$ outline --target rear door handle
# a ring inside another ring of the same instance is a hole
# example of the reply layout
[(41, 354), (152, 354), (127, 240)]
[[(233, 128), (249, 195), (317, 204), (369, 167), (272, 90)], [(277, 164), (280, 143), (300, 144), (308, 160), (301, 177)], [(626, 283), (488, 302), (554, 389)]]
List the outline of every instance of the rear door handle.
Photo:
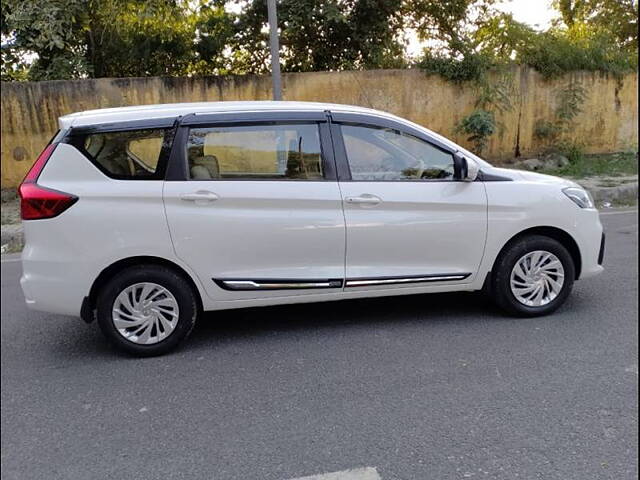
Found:
[(358, 196), (350, 196), (345, 198), (346, 202), (350, 204), (357, 204), (376, 205), (382, 202), (382, 199), (374, 195), (366, 193)]
[(192, 201), (198, 204), (204, 204), (213, 202), (219, 199), (219, 196), (213, 192), (207, 191), (198, 191), (196, 192), (183, 194), (180, 196), (181, 200), (188, 201)]

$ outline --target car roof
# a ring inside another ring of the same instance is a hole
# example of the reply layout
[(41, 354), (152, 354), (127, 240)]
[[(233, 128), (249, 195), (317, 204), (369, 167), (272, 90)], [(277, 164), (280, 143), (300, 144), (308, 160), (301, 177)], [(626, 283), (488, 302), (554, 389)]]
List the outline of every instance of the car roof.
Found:
[(355, 106), (336, 104), (309, 102), (271, 101), (223, 101), (217, 102), (180, 103), (148, 105), (88, 110), (59, 117), (60, 128), (98, 125), (108, 123), (154, 119), (173, 118), (193, 113), (198, 114), (232, 112), (263, 111), (324, 111), (365, 113), (397, 118), (390, 114), (372, 109)]

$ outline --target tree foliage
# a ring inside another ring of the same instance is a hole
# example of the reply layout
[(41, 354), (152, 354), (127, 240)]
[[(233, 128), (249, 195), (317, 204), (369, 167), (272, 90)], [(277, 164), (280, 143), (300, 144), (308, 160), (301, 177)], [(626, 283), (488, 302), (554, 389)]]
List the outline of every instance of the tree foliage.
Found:
[(582, 24), (596, 30), (603, 31), (614, 37), (619, 45), (624, 48), (629, 48), (637, 51), (638, 45), (638, 0), (554, 0), (554, 5), (561, 13), (562, 22), (569, 28)]
[[(576, 0), (571, 10), (567, 10), (563, 17), (567, 23), (559, 22), (546, 31), (539, 32), (529, 26), (514, 20), (512, 15), (504, 13), (477, 17), (476, 26), (463, 42), (464, 47), (449, 51), (427, 49), (418, 65), (426, 71), (440, 74), (449, 79), (459, 81), (478, 80), (492, 67), (513, 63), (530, 66), (549, 78), (558, 76), (567, 72), (581, 70), (600, 71), (617, 75), (636, 70), (638, 65), (637, 26), (637, 2), (635, 2), (635, 16), (632, 8), (619, 11), (617, 15), (613, 3), (604, 0), (588, 2), (590, 6), (589, 14), (584, 13), (586, 6)], [(599, 19), (606, 14), (611, 15), (615, 30)], [(631, 34), (620, 34), (621, 31), (636, 32), (635, 40)]]
[(20, 70), (6, 64), (21, 58), (30, 51), (38, 55), (28, 72), (28, 77), (37, 80), (45, 78), (71, 78), (76, 77), (87, 71), (88, 67), (83, 54), (84, 46), (77, 33), (80, 27), (80, 20), (78, 16), (82, 7), (82, 0), (22, 0), (24, 1), (3, 2), (2, 7), (2, 35), (12, 37), (13, 45), (5, 45), (4, 38), (2, 49), (2, 72), (4, 80), (6, 70)]
[(86, 45), (86, 56), (93, 69), (92, 76), (101, 77), (140, 76), (155, 75), (177, 75), (185, 73), (191, 61), (194, 39), (193, 29), (194, 17), (178, 3), (162, 1), (144, 2), (133, 2), (118, 0), (89, 0), (90, 7), (94, 7), (91, 13), (86, 15), (81, 34)]
[[(477, 28), (487, 22), (495, 12), (490, 8), (497, 0), (449, 0), (445, 1), (421, 0), (408, 0), (407, 12), (410, 16), (412, 25), (422, 40), (435, 40), (437, 50), (450, 56), (458, 59), (472, 53), (474, 49), (473, 35)], [(428, 51), (432, 52), (434, 48), (430, 47)]]
[[(278, 4), (278, 26), (280, 31), (281, 55), (283, 71), (337, 70), (363, 68), (385, 68), (400, 67), (404, 65), (403, 46), (400, 36), (404, 25), (401, 0), (281, 0)], [(235, 60), (242, 71), (263, 72), (269, 69), (267, 10), (265, 0), (252, 0), (239, 19), (239, 36), (236, 47), (239, 51)]]
[(2, 6), (2, 32), (3, 36), (2, 61), (2, 77), (8, 78), (26, 52), (37, 56), (28, 69), (28, 79), (35, 80), (87, 77), (115, 77), (161, 75), (182, 75), (207, 69), (212, 73), (225, 69), (222, 54), (233, 34), (233, 15), (225, 11), (223, 1), (155, 0), (7, 0)]
[(626, 72), (632, 71), (637, 68), (637, 52), (629, 52), (620, 48), (606, 32), (595, 32), (584, 29), (579, 30), (574, 26), (571, 31), (555, 30), (544, 32), (534, 37), (533, 41), (523, 47), (516, 58), (520, 63), (531, 66), (547, 77), (555, 77), (570, 71), (582, 70), (607, 72), (618, 76)]
[[(280, 33), (282, 70), (297, 71), (418, 67), (456, 81), (478, 80), (492, 67), (513, 62), (530, 65), (549, 77), (580, 69), (605, 71), (617, 74), (637, 68), (637, 32), (638, 0), (553, 0), (561, 19), (547, 31), (540, 32), (514, 20), (512, 16), (496, 11), (494, 0), (278, 0), (278, 24)], [(270, 70), (266, 0), (5, 0), (2, 4), (2, 80), (39, 80), (72, 78), (243, 73), (264, 73)], [(416, 61), (405, 54), (409, 28), (428, 44), (423, 56)]]

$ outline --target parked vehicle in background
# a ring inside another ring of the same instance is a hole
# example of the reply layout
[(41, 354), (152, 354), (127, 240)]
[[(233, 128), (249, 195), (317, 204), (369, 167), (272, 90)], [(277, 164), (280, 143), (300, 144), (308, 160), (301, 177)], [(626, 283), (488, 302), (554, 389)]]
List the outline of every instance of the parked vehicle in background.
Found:
[(461, 147), (427, 129), (386, 113), (352, 106), (288, 102), (221, 102), (147, 106), (89, 111), (60, 117), (60, 130), (35, 163), (20, 188), (26, 243), (22, 256), (24, 272), (21, 281), (27, 304), (33, 309), (82, 317), (87, 323), (96, 320), (106, 337), (119, 348), (137, 355), (155, 355), (169, 351), (187, 336), (203, 311), (281, 304), (435, 292), (486, 290), (510, 314), (530, 316), (552, 313), (565, 301), (575, 280), (602, 272), (604, 237), (598, 214), (588, 193), (568, 180), (538, 174), (496, 168)]

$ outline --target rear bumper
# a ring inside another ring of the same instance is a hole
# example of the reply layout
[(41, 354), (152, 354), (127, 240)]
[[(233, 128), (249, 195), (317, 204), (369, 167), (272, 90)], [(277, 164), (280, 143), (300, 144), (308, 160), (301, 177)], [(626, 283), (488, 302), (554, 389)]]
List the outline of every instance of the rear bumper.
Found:
[(81, 314), (82, 297), (73, 292), (73, 288), (52, 276), (43, 276), (31, 270), (23, 273), (20, 282), (28, 309), (63, 315), (80, 316)]
[(80, 316), (83, 299), (87, 294), (86, 266), (78, 262), (69, 262), (62, 258), (57, 258), (47, 252), (42, 253), (38, 250), (34, 249), (27, 243), (22, 254), (22, 260), (23, 272), (20, 281), (26, 304), (29, 309), (63, 315)]
[(88, 296), (83, 299), (81, 306), (80, 312), (80, 316), (82, 320), (89, 324), (95, 320), (95, 310)]

